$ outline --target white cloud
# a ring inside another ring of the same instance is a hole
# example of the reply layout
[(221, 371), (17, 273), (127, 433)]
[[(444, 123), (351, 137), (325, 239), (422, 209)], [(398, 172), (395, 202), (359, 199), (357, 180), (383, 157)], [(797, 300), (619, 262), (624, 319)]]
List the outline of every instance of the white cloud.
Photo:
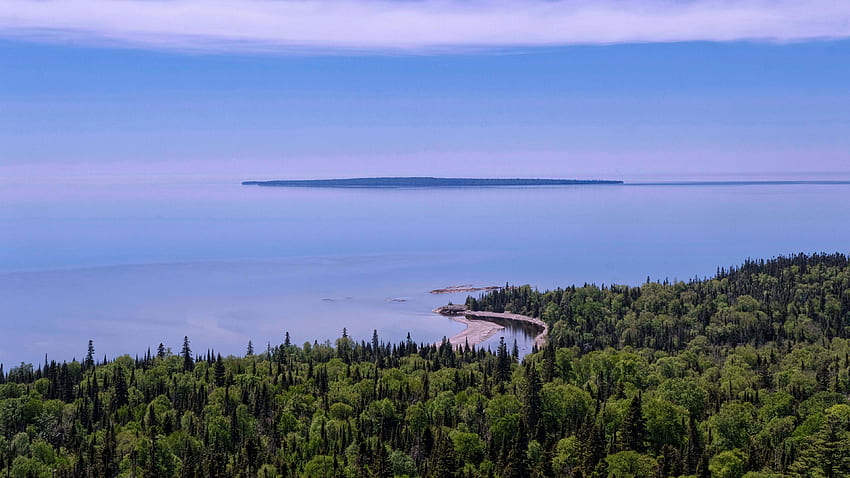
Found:
[(0, 37), (48, 41), (108, 42), (145, 48), (223, 51), (261, 51), (303, 53), (346, 51), (427, 53), (468, 49), (652, 42), (757, 40), (762, 41), (789, 42), (850, 37), (850, 0), (607, 0), (553, 1), (531, 0), (498, 1), (476, 0), (362, 1), (274, 0), (0, 0)]

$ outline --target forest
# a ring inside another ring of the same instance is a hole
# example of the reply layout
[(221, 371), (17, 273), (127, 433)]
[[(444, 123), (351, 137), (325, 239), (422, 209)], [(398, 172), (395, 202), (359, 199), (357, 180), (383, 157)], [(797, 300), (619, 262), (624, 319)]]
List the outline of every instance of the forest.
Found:
[(587, 284), (546, 291), (515, 285), (466, 299), (472, 310), (518, 313), (543, 318), (549, 325), (549, 343), (523, 357), (502, 340), (495, 349), (418, 344), (413, 339), (385, 343), (376, 331), (370, 341), (355, 341), (343, 330), (336, 342), (292, 344), (287, 334), (257, 350), (250, 342), (244, 355), (223, 357), (212, 350), (196, 352), (188, 336), (176, 341), (178, 353), (163, 345), (138, 356), (98, 357), (91, 341), (82, 361), (22, 364), (0, 371), (0, 477), (349, 477), (366, 478), (683, 477), (754, 478), (850, 476), (850, 259), (842, 254), (799, 254), (719, 269), (713, 278), (651, 282), (636, 286)]

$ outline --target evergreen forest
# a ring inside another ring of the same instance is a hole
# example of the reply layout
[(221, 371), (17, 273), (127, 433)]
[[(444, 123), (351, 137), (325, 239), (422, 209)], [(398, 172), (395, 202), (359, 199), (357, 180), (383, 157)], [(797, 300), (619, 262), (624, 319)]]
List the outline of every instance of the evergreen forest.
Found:
[(292, 344), (287, 334), (257, 349), (250, 342), (244, 356), (223, 357), (212, 350), (195, 351), (189, 337), (173, 338), (176, 352), (163, 345), (138, 356), (99, 357), (91, 341), (82, 361), (0, 366), (0, 476), (23, 478), (84, 477), (260, 477), (339, 478), (714, 477), (721, 478), (850, 477), (850, 258), (842, 254), (799, 254), (719, 269), (714, 277), (687, 281), (647, 282), (638, 286), (588, 284), (547, 291), (517, 285), (466, 299), (471, 310), (517, 313), (541, 318), (550, 325), (547, 345), (523, 357), (503, 339), (495, 349), (417, 343), (411, 339), (386, 343), (376, 332), (370, 341), (354, 341), (344, 330), (335, 342)]

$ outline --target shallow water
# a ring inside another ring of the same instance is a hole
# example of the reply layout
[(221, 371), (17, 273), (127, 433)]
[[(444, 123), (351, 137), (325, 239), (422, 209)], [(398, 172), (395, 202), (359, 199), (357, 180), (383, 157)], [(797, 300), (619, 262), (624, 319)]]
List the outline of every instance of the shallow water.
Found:
[[(345, 327), (356, 340), (369, 340), (374, 328), (384, 340), (402, 340), (408, 332), (417, 342), (430, 342), (458, 332), (463, 326), (429, 311), (449, 301), (462, 302), (467, 293), (431, 295), (429, 289), (461, 284), (531, 284), (543, 289), (585, 282), (638, 284), (647, 278), (672, 280), (711, 275), (717, 267), (737, 264), (747, 258), (799, 252), (847, 251), (850, 240), (850, 184), (707, 184), (583, 186), (536, 188), (344, 190), (244, 187), (234, 182), (132, 182), (98, 181), (36, 185), (0, 183), (0, 318), (5, 332), (0, 337), (0, 362), (40, 361), (46, 352), (60, 360), (84, 355), (87, 340), (94, 339), (98, 354), (141, 353), (161, 342), (177, 350), (186, 334), (198, 353), (212, 347), (225, 354), (243, 352), (249, 339), (261, 350), (267, 342), (279, 343), (287, 330), (295, 342), (334, 340)], [(531, 340), (520, 331), (505, 330), (505, 337), (527, 351)], [(485, 345), (494, 346), (501, 333)]]

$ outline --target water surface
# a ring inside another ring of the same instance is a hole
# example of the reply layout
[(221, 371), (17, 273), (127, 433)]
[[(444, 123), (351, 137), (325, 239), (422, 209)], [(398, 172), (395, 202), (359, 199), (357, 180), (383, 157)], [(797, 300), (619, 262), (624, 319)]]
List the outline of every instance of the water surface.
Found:
[[(241, 186), (237, 178), (232, 182), (133, 182), (97, 181), (52, 184), (0, 183), (0, 318), (5, 332), (0, 337), (0, 362), (40, 361), (45, 353), (61, 360), (84, 355), (87, 340), (94, 339), (98, 354), (141, 353), (161, 342), (177, 350), (186, 334), (198, 353), (212, 347), (223, 353), (242, 353), (249, 339), (261, 350), (267, 342), (279, 343), (287, 330), (296, 342), (334, 340), (345, 327), (356, 340), (368, 340), (375, 328), (387, 340), (402, 340), (408, 332), (417, 342), (430, 342), (458, 332), (463, 326), (429, 312), (448, 301), (462, 302), (466, 294), (431, 295), (429, 289), (468, 283), (483, 285), (529, 283), (541, 289), (588, 282), (637, 284), (650, 279), (685, 279), (713, 274), (718, 266), (737, 264), (747, 258), (799, 252), (847, 251), (850, 240), (850, 188), (847, 184), (719, 182), (527, 188), (369, 190), (260, 188)], [(531, 341), (519, 331), (506, 330), (505, 337), (527, 351)]]

